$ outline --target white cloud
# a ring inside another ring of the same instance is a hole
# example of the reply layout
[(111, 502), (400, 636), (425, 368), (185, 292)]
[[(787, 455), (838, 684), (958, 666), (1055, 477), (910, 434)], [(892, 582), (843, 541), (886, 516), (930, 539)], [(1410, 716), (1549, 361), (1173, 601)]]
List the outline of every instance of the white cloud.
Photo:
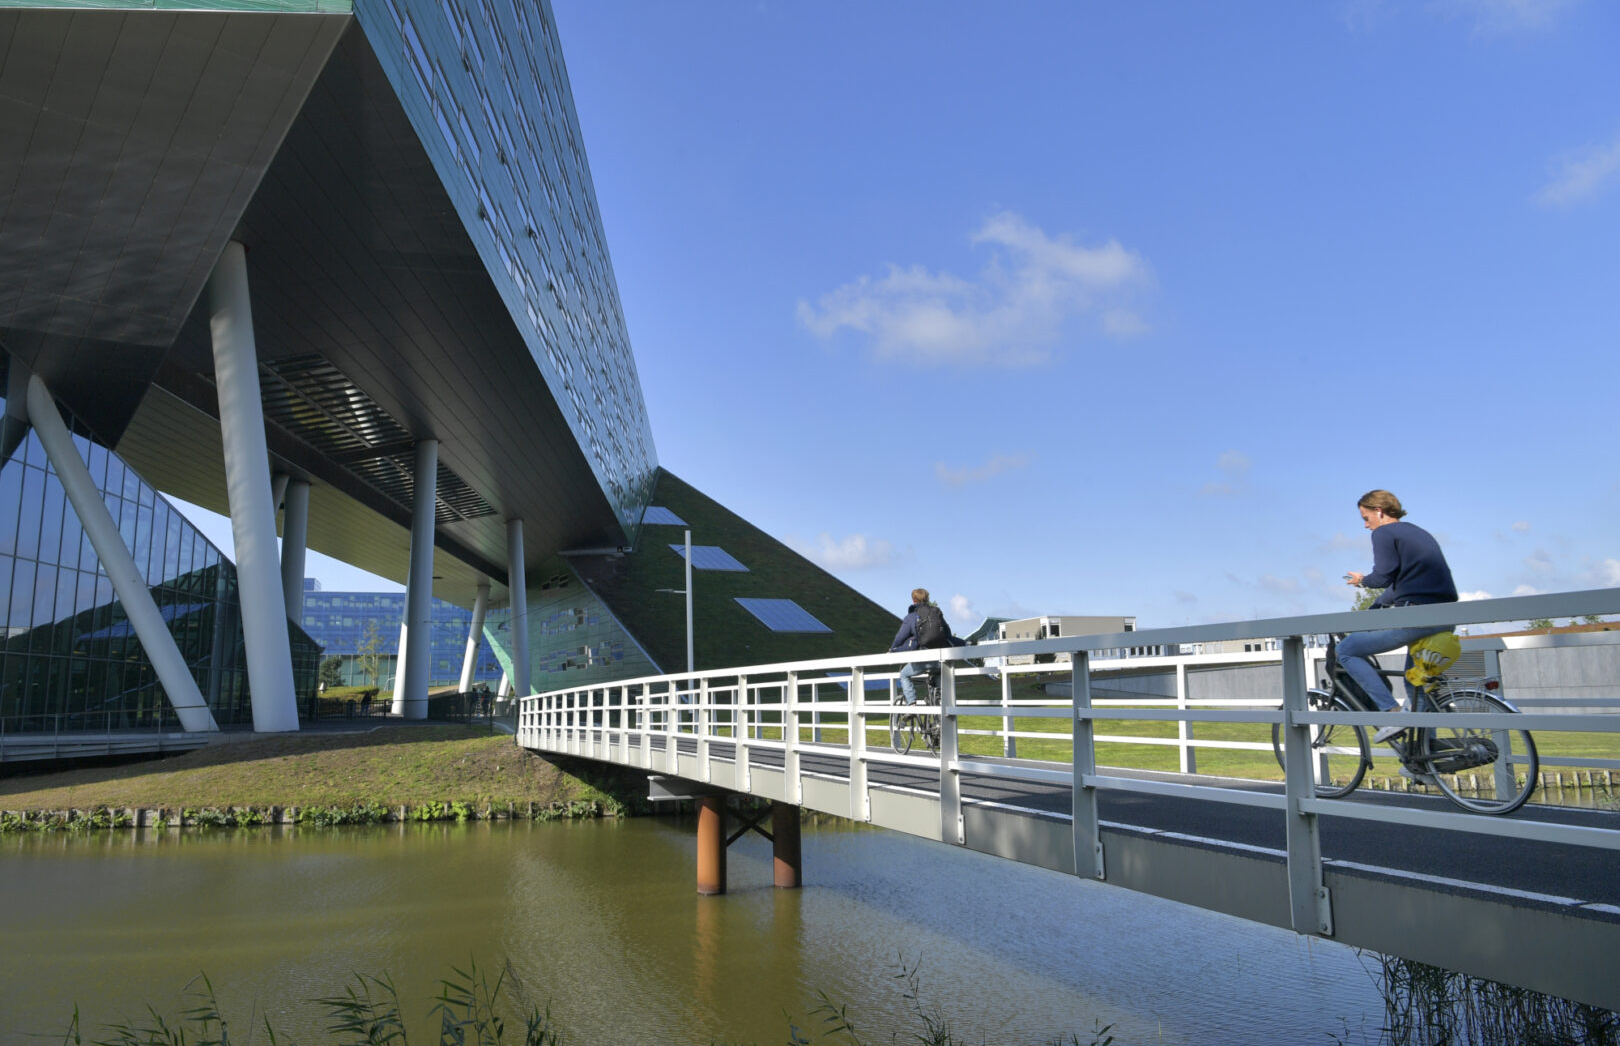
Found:
[(1603, 586), (1620, 586), (1620, 559), (1606, 558), (1597, 566), (1596, 574)]
[(1527, 521), (1520, 520), (1512, 524), (1512, 529), (1517, 532), (1522, 533), (1528, 533), (1531, 528), (1531, 524)]
[(1440, 0), (1436, 5), (1443, 13), (1467, 19), (1472, 22), (1476, 32), (1485, 35), (1495, 35), (1543, 28), (1551, 24), (1563, 10), (1573, 6), (1577, 0)]
[(1481, 590), (1468, 592), (1459, 592), (1458, 597), (1461, 602), (1484, 600), (1494, 598), (1491, 593)]
[(1539, 573), (1548, 573), (1555, 569), (1552, 559), (1546, 551), (1541, 549), (1536, 549), (1531, 555), (1525, 558), (1524, 563), (1530, 569)]
[(1338, 552), (1354, 550), (1361, 551), (1367, 551), (1369, 546), (1366, 538), (1359, 536), (1352, 536), (1339, 531), (1318, 547), (1322, 552)]
[(1045, 363), (1071, 317), (1094, 313), (1102, 333), (1117, 338), (1141, 336), (1150, 328), (1133, 305), (1135, 296), (1151, 282), (1150, 270), (1140, 256), (1111, 239), (1094, 247), (1076, 244), (1068, 233), (1051, 236), (1010, 211), (992, 216), (971, 238), (973, 245), (988, 244), (997, 251), (973, 281), (914, 265), (908, 268), (892, 265), (882, 278), (863, 277), (796, 306), (798, 318), (813, 334), (828, 339), (844, 327), (869, 336), (877, 357), (920, 365), (960, 364), (1020, 367)]
[(1232, 496), (1241, 492), (1246, 486), (1246, 477), (1251, 465), (1250, 459), (1239, 451), (1229, 450), (1222, 453), (1217, 461), (1216, 466), (1223, 478), (1217, 481), (1206, 482), (1199, 490), (1200, 496), (1221, 497)]
[(1197, 602), (1199, 597), (1195, 594), (1177, 589), (1172, 595), (1178, 602), (1185, 603), (1193, 603)]
[(1027, 467), (1031, 458), (1026, 452), (1012, 455), (995, 454), (982, 465), (969, 467), (951, 468), (940, 462), (935, 463), (935, 472), (940, 481), (949, 487), (956, 487), (971, 483), (982, 482), (1000, 473)]
[(836, 541), (830, 533), (823, 531), (812, 544), (791, 535), (784, 538), (784, 543), (817, 564), (831, 571), (869, 569), (888, 565), (898, 560), (898, 553), (893, 544), (886, 540), (871, 539), (861, 534), (852, 534)]
[(1515, 596), (1537, 595), (1542, 594), (1542, 590), (1528, 584), (1521, 584), (1516, 586), (1511, 594)]
[(1558, 156), (1551, 164), (1551, 180), (1536, 194), (1536, 201), (1545, 206), (1570, 207), (1593, 199), (1611, 184), (1620, 181), (1620, 138), (1605, 144), (1593, 145)]
[(965, 624), (977, 625), (984, 616), (974, 610), (972, 601), (963, 594), (955, 594), (948, 600), (949, 614), (953, 620)]

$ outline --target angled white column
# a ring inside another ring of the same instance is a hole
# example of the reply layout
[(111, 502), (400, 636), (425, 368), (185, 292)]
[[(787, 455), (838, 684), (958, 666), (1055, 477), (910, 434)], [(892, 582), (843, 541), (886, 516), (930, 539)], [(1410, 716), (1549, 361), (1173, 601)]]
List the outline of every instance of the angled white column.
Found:
[(30, 421), (87, 536), (109, 578), (131, 624), (186, 732), (213, 731), (219, 729), (149, 590), (55, 406), (54, 400), (42, 380), (35, 374), (29, 379), (26, 397)]
[(282, 472), (277, 472), (272, 475), (272, 512), (279, 510), (283, 503), (290, 478), (289, 474)]
[(404, 715), (404, 668), (409, 629), (407, 623), (408, 611), (403, 611), (394, 669), (392, 713), (398, 715)]
[(511, 685), (508, 673), (503, 673), (497, 687), (496, 696), (505, 698), (511, 694)]
[(464, 659), (458, 689), (464, 693), (471, 690), (475, 671), (477, 654), (481, 640), (481, 632), (486, 614), (491, 584), (482, 581), (477, 587), (474, 608), (465, 650)]
[(293, 479), (286, 486), (284, 498), (284, 511), (282, 531), (281, 576), (287, 618), (297, 624), (302, 624), (303, 585), (306, 557), (310, 487), (308, 481)]
[(526, 595), (526, 573), (521, 519), (512, 519), (507, 521), (511, 646), (513, 668), (511, 682), (518, 696), (522, 697), (531, 694)]
[(431, 667), (431, 623), (432, 577), (436, 506), (437, 440), (420, 440), (415, 447), (411, 550), (407, 586), (405, 623), (408, 635), (403, 657), (402, 715), (408, 719), (423, 719), (427, 717), (429, 678)]
[(209, 309), (227, 483), (255, 731), (297, 731), (298, 723), (286, 614), (279, 571), (271, 487), (244, 249), (239, 242), (228, 243), (207, 283), (206, 292)]

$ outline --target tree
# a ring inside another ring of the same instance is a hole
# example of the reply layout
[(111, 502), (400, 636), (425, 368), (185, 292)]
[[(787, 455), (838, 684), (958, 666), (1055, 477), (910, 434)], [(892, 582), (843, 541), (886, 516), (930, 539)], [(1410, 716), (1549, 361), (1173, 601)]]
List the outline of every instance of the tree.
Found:
[(329, 655), (320, 661), (318, 678), (320, 682), (328, 687), (335, 687), (341, 685), (342, 679), (342, 657), (338, 655)]
[(382, 639), (374, 618), (366, 622), (365, 629), (356, 647), (357, 661), (362, 677), (374, 687), (378, 685), (380, 662), (379, 651)]
[(1549, 630), (1554, 627), (1554, 623), (1552, 619), (1548, 618), (1538, 618), (1527, 621), (1527, 628), (1531, 630), (1540, 629)]
[(1386, 589), (1380, 588), (1370, 588), (1362, 590), (1352, 605), (1352, 609), (1357, 611), (1369, 609), (1373, 603)]
[(1600, 615), (1586, 615), (1579, 620), (1583, 624), (1597, 624), (1604, 623), (1604, 618)]

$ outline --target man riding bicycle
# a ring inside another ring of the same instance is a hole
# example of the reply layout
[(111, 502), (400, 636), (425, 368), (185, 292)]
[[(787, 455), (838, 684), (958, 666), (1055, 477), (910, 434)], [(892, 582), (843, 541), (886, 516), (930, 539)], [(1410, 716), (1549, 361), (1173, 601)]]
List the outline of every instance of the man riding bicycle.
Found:
[[(1372, 490), (1358, 500), (1358, 509), (1365, 526), (1372, 534), (1374, 565), (1371, 573), (1347, 572), (1343, 577), (1350, 586), (1384, 589), (1369, 609), (1438, 603), (1456, 602), (1458, 597), (1451, 571), (1435, 538), (1423, 529), (1402, 520), (1406, 513), (1396, 496), (1385, 490)], [(1450, 631), (1446, 628), (1425, 626), (1352, 633), (1337, 643), (1338, 662), (1381, 711), (1401, 709), (1391, 690), (1370, 659), (1372, 655), (1406, 647), (1429, 635)], [(1386, 726), (1375, 735), (1374, 742), (1383, 745), (1406, 727)], [(1407, 681), (1408, 702), (1415, 702), (1415, 687)], [(1408, 655), (1405, 668), (1412, 668), (1412, 659)]]
[[(965, 645), (952, 637), (939, 607), (931, 602), (928, 590), (916, 587), (911, 594), (911, 604), (890, 647), (890, 652)], [(904, 703), (913, 704), (917, 701), (912, 677), (927, 671), (927, 663), (909, 662), (900, 670), (899, 679)]]

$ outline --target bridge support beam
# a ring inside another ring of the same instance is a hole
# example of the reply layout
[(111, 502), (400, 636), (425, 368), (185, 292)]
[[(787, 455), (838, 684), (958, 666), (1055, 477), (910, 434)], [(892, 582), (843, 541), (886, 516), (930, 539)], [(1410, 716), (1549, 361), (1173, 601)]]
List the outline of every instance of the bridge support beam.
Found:
[(802, 860), (800, 840), (800, 822), (801, 808), (787, 803), (772, 801), (773, 882), (775, 887), (782, 889), (794, 889), (802, 886)]
[(698, 815), (697, 838), (697, 893), (707, 896), (723, 894), (726, 890), (726, 814), (725, 795), (700, 796), (697, 800)]

